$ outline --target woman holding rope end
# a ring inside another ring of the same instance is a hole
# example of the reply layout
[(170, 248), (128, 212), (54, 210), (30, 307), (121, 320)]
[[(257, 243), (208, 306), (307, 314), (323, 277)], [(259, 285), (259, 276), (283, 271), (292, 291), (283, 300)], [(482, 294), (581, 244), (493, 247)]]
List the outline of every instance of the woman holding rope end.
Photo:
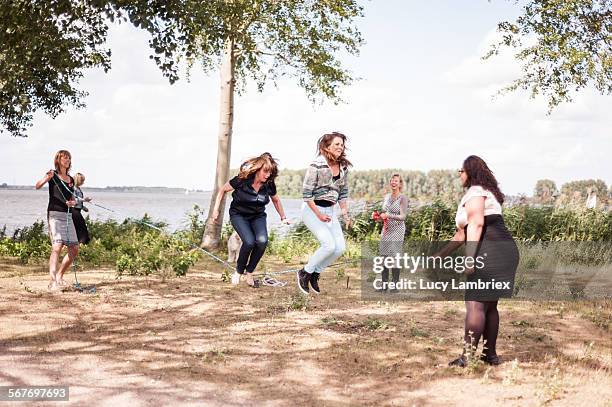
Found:
[(86, 222), (81, 212), (82, 211), (89, 211), (83, 204), (85, 202), (91, 202), (91, 197), (85, 197), (80, 187), (82, 186), (85, 181), (85, 176), (80, 173), (75, 173), (75, 184), (74, 192), (77, 202), (74, 208), (72, 208), (72, 216), (76, 231), (79, 243), (87, 244), (91, 241)]
[(218, 192), (215, 203), (212, 220), (216, 221), (219, 217), (220, 205), (226, 193), (232, 192), (232, 200), (229, 211), (231, 223), (242, 240), (242, 245), (237, 260), (236, 270), (232, 277), (232, 285), (239, 285), (240, 277), (246, 272), (246, 280), (248, 285), (254, 288), (259, 288), (259, 281), (253, 279), (253, 273), (265, 251), (268, 241), (265, 206), (272, 201), (283, 223), (288, 224), (280, 199), (277, 195), (275, 180), (278, 174), (278, 165), (274, 158), (268, 153), (264, 153), (258, 157), (252, 158), (241, 165), (239, 174), (227, 182)]
[[(50, 282), (48, 288), (52, 290), (58, 290), (68, 285), (63, 278), (65, 271), (70, 267), (78, 252), (78, 242), (76, 231), (72, 217), (72, 209), (77, 203), (73, 196), (75, 183), (73, 178), (68, 174), (71, 167), (71, 154), (65, 150), (60, 150), (55, 154), (54, 163), (55, 169), (48, 171), (44, 177), (36, 183), (35, 188), (39, 189), (48, 182), (49, 198), (47, 211), (49, 231), (52, 247), (49, 263)], [(61, 251), (64, 246), (68, 247), (68, 252), (64, 257), (58, 270), (57, 264)]]
[(304, 268), (297, 272), (297, 279), (298, 287), (303, 293), (309, 294), (309, 285), (315, 293), (319, 294), (320, 290), (318, 282), (321, 272), (343, 254), (346, 246), (342, 229), (334, 211), (335, 203), (339, 204), (347, 227), (351, 226), (347, 206), (348, 190), (348, 168), (353, 165), (347, 160), (345, 151), (346, 135), (336, 132), (323, 135), (318, 141), (317, 148), (317, 156), (306, 171), (303, 186), (302, 218), (304, 223), (317, 239), (321, 245), (310, 258)]
[(505, 197), (500, 190), (496, 179), (484, 160), (477, 156), (471, 155), (465, 159), (459, 173), (462, 185), (466, 191), (458, 206), (456, 217), (457, 230), (451, 242), (434, 256), (444, 257), (465, 243), (465, 256), (480, 260), (480, 265), (465, 270), (467, 284), (497, 282), (500, 288), (466, 288), (465, 293), (466, 314), (465, 318), (464, 347), (462, 355), (448, 364), (452, 366), (466, 367), (469, 358), (476, 356), (476, 352), (481, 336), (484, 342), (481, 360), (491, 365), (498, 365), (500, 361), (496, 351), (496, 344), (499, 327), (499, 313), (497, 307), (500, 298), (510, 298), (513, 292), (514, 280), (519, 260), (519, 253), (513, 238), (505, 225), (502, 215), (502, 205)]

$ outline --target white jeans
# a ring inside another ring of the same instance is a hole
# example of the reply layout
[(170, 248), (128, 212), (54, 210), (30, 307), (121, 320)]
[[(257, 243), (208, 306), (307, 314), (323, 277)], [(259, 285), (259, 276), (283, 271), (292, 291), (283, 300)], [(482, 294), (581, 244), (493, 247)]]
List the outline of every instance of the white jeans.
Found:
[(315, 272), (320, 273), (328, 266), (344, 253), (346, 246), (341, 226), (334, 212), (334, 206), (326, 207), (317, 206), (318, 210), (323, 214), (331, 218), (331, 222), (322, 222), (315, 214), (306, 203), (303, 203), (301, 212), (303, 222), (320, 243), (320, 247), (312, 254), (304, 268), (306, 272), (311, 273)]

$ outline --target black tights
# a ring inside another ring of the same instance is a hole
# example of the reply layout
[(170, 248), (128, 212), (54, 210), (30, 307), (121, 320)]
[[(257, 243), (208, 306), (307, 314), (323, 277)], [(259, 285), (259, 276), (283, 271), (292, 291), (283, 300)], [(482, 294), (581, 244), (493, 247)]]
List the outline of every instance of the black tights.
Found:
[(392, 274), (392, 281), (395, 283), (399, 282), (400, 270), (399, 268), (394, 268), (390, 269), (388, 268), (384, 268), (382, 272), (382, 274), (381, 278), (383, 282), (388, 282), (389, 280), (389, 270), (391, 270)]
[(464, 338), (465, 347), (471, 346), (471, 349), (476, 350), (481, 336), (483, 336), (484, 344), (483, 354), (490, 358), (496, 356), (496, 343), (499, 327), (499, 314), (497, 308), (498, 301), (466, 301), (465, 337)]

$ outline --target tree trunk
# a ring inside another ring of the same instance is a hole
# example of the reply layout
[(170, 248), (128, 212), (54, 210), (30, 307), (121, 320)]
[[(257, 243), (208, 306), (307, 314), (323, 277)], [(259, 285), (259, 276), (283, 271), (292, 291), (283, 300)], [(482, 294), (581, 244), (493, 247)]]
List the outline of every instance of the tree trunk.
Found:
[(212, 195), (204, 233), (202, 240), (201, 247), (208, 249), (215, 249), (219, 246), (224, 214), (225, 200), (221, 202), (219, 219), (213, 223), (211, 219), (217, 194), (222, 187), (229, 179), (229, 172), (231, 153), (231, 143), (233, 123), (234, 96), (235, 80), (234, 76), (235, 60), (235, 56), (233, 51), (234, 43), (232, 37), (225, 40), (225, 46), (223, 58), (220, 71), (221, 87), (220, 98), (220, 116), (218, 136), (218, 149), (215, 179), (215, 183)]

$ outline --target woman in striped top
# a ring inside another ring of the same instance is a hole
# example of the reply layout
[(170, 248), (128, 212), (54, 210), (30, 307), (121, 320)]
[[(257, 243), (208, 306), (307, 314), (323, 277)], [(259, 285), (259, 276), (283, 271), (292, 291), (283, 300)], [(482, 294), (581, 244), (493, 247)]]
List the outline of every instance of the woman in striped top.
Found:
[(309, 293), (309, 285), (315, 293), (319, 294), (320, 290), (318, 282), (321, 272), (343, 254), (346, 246), (342, 229), (334, 211), (337, 202), (340, 207), (347, 227), (351, 224), (347, 205), (348, 191), (348, 168), (352, 165), (346, 157), (345, 145), (346, 141), (346, 135), (336, 132), (323, 135), (317, 142), (317, 156), (307, 169), (304, 180), (303, 189), (302, 219), (304, 223), (319, 241), (320, 246), (310, 258), (304, 268), (297, 272), (298, 288), (305, 294)]

